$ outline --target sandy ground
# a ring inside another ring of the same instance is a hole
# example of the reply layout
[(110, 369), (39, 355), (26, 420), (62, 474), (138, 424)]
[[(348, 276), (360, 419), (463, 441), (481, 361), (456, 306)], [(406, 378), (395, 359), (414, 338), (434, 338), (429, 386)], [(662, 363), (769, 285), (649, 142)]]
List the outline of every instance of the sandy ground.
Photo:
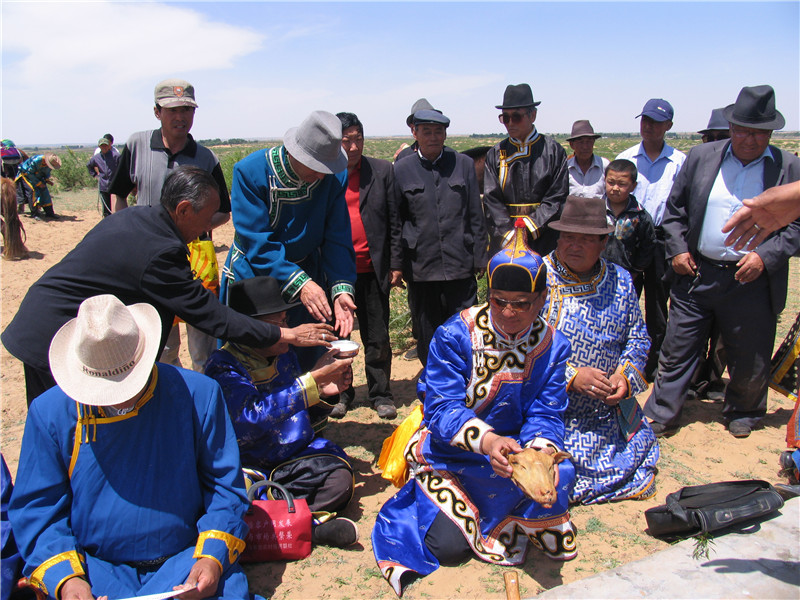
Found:
[[(655, 499), (576, 508), (571, 512), (578, 529), (579, 556), (565, 564), (551, 561), (532, 548), (523, 566), (519, 567), (522, 597), (530, 597), (546, 589), (603, 571), (661, 550), (668, 545), (647, 535), (644, 509), (663, 503), (665, 495), (683, 486), (741, 478), (758, 478), (777, 483), (778, 454), (785, 448), (785, 429), (793, 404), (785, 398), (771, 392), (765, 425), (745, 440), (733, 439), (721, 423), (720, 406), (708, 401), (691, 401), (686, 404), (680, 433), (661, 443), (662, 454), (657, 482), (659, 491)], [(345, 598), (392, 598), (394, 593), (381, 577), (372, 554), (370, 535), (377, 511), (395, 489), (381, 477), (375, 465), (383, 441), (416, 403), (415, 382), (420, 370), (419, 362), (404, 361), (398, 354), (393, 361), (393, 389), (400, 415), (394, 422), (381, 421), (365, 403), (363, 364), (356, 366), (357, 404), (342, 421), (332, 423), (324, 434), (344, 447), (353, 460), (356, 473), (355, 498), (344, 514), (358, 523), (361, 543), (347, 550), (319, 547), (304, 561), (246, 566), (253, 592), (278, 599)], [(100, 218), (96, 211), (59, 209), (64, 218), (55, 222), (36, 222), (23, 217), (31, 256), (24, 261), (2, 263), (2, 328), (10, 321), (30, 284), (69, 251)], [(503, 568), (472, 560), (459, 567), (443, 568), (407, 588), (404, 598), (504, 598)], [(16, 470), (26, 411), (22, 365), (3, 349), (0, 361), (2, 392), (2, 451), (15, 478), (25, 476)], [(215, 234), (219, 262), (223, 262), (234, 232), (229, 223)], [(793, 265), (794, 290), (797, 282), (797, 265)], [(597, 590), (597, 597), (604, 597), (604, 590)], [(184, 345), (184, 364), (189, 364)], [(69, 205), (56, 200), (56, 207)]]

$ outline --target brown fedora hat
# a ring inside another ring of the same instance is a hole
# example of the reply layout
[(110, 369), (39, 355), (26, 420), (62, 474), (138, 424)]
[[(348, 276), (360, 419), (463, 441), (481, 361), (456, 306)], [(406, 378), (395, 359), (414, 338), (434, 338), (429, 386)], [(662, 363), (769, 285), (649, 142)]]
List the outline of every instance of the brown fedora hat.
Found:
[(762, 86), (745, 87), (741, 90), (735, 103), (727, 106), (723, 111), (724, 117), (732, 124), (756, 129), (773, 130), (782, 129), (785, 125), (785, 120), (782, 114), (775, 109), (775, 93), (773, 88), (767, 84)]
[(548, 224), (551, 229), (562, 232), (603, 235), (611, 233), (616, 228), (608, 223), (605, 203), (602, 198), (595, 197), (589, 198), (569, 195), (566, 200), (560, 219)]
[(602, 137), (600, 134), (596, 134), (589, 120), (578, 120), (573, 123), (570, 137), (566, 138), (568, 142), (583, 137), (591, 137), (595, 139)]

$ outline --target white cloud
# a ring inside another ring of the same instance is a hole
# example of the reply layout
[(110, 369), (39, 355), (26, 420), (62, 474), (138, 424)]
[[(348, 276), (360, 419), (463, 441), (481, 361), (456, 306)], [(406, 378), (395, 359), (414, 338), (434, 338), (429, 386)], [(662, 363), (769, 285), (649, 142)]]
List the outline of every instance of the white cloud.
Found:
[[(111, 103), (116, 112), (141, 111), (143, 97), (149, 102), (155, 82), (168, 77), (183, 77), (191, 80), (192, 74), (202, 71), (231, 69), (240, 58), (259, 50), (264, 42), (264, 35), (252, 29), (213, 21), (201, 13), (185, 7), (152, 3), (78, 2), (13, 3), (4, 2), (2, 10), (3, 92), (3, 128), (24, 126), (27, 131), (7, 132), (36, 144), (49, 141), (78, 141), (87, 139), (87, 127), (92, 131), (98, 127), (91, 107)], [(16, 114), (40, 115), (41, 119), (13, 122)], [(103, 108), (99, 113), (113, 114)], [(46, 125), (45, 131), (34, 129)]]

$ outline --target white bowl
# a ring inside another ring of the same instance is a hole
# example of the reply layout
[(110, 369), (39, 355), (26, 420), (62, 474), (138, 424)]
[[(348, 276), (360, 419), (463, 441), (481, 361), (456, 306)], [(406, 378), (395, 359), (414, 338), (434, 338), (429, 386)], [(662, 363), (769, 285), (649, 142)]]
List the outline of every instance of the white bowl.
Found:
[(338, 357), (343, 358), (355, 357), (359, 352), (359, 344), (350, 340), (337, 340), (332, 342), (331, 343), (331, 347), (338, 350)]

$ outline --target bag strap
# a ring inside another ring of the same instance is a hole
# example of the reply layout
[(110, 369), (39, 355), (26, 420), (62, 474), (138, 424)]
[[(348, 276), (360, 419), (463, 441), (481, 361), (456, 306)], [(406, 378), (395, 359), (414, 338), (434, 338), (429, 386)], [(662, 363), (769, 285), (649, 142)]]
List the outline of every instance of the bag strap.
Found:
[(267, 480), (263, 480), (255, 483), (250, 486), (247, 491), (248, 498), (251, 503), (255, 500), (256, 494), (261, 487), (270, 487), (278, 490), (286, 501), (288, 506), (288, 512), (292, 513), (296, 512), (293, 495), (282, 485), (272, 481)]
[[(696, 486), (690, 486), (682, 488), (676, 492), (669, 494), (666, 498), (666, 505), (669, 512), (689, 524), (689, 517), (685, 508), (694, 508), (688, 500), (694, 498), (705, 496), (706, 502), (716, 504), (720, 502), (728, 502), (736, 500), (762, 489), (770, 489), (771, 485), (767, 482), (762, 480), (739, 480), (741, 481), (721, 482)], [(691, 505), (686, 507), (682, 506), (681, 501)], [(706, 508), (704, 504), (696, 508)]]

